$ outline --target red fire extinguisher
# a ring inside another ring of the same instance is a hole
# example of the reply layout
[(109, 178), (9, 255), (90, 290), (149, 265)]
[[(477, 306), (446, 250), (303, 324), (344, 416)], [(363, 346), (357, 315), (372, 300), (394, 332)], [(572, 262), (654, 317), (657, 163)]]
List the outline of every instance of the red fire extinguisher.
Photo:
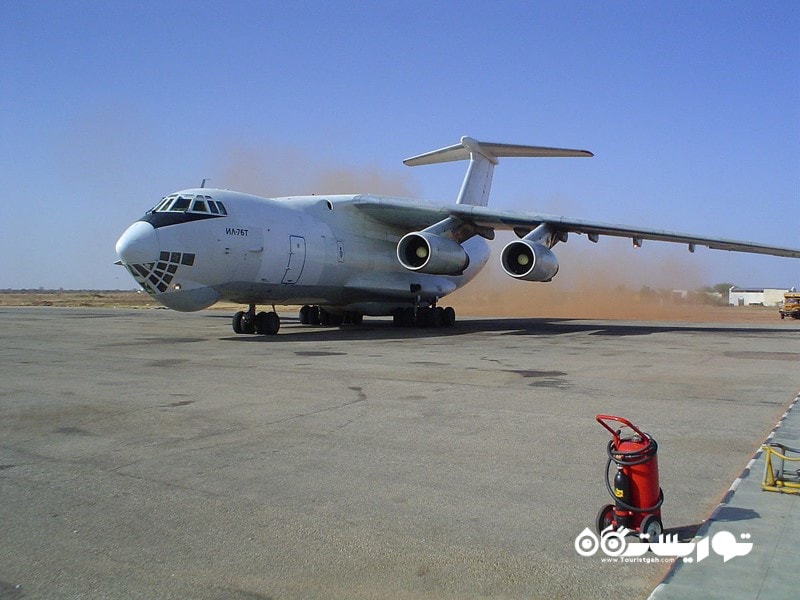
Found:
[[(599, 511), (596, 524), (599, 534), (610, 527), (615, 530), (626, 528), (640, 533), (641, 537), (655, 542), (663, 530), (660, 508), (665, 498), (659, 484), (657, 453), (658, 445), (654, 439), (620, 416), (596, 415), (596, 420), (613, 435), (607, 447), (608, 457), (606, 472), (606, 486), (615, 502), (605, 506)], [(619, 423), (622, 427), (614, 430), (608, 422)], [(622, 428), (630, 430), (631, 434), (626, 437), (622, 435)], [(612, 464), (616, 465), (616, 472), (611, 481), (611, 470)]]

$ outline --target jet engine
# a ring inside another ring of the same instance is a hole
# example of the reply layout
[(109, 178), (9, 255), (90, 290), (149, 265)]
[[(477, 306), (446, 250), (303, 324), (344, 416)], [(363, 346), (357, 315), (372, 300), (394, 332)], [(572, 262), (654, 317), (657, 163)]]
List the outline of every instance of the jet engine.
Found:
[(502, 267), (507, 274), (514, 278), (529, 281), (549, 281), (557, 274), (559, 266), (555, 254), (547, 247), (539, 243), (525, 239), (511, 241), (502, 249), (501, 260)]
[(469, 258), (463, 247), (458, 243), (450, 239), (425, 231), (408, 233), (400, 240), (397, 246), (397, 257), (400, 263), (407, 269), (418, 272), (443, 275), (457, 275), (463, 273), (469, 264)]

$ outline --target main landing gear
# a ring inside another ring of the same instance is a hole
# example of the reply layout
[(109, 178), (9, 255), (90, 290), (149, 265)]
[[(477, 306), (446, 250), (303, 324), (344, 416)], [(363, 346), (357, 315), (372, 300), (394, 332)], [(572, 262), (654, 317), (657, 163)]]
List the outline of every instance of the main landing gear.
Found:
[(260, 312), (256, 313), (256, 309), (255, 305), (250, 305), (248, 311), (239, 311), (234, 315), (232, 323), (233, 331), (237, 334), (255, 334), (276, 335), (280, 327), (280, 319), (277, 313), (273, 310), (269, 312)]
[(313, 305), (303, 305), (299, 312), (299, 319), (301, 324), (306, 325), (338, 326), (343, 325), (360, 325), (363, 321), (363, 314), (351, 311), (346, 311), (338, 313), (331, 312), (319, 306)]
[[(452, 307), (424, 306), (396, 308), (392, 313), (394, 327), (447, 328), (454, 326), (456, 319), (456, 312)], [(250, 305), (247, 311), (239, 311), (233, 316), (232, 327), (235, 334), (253, 334), (276, 335), (280, 328), (280, 319), (275, 310), (256, 312), (256, 305)], [(300, 310), (299, 317), (301, 324), (323, 326), (360, 325), (363, 320), (363, 314), (350, 311), (335, 313), (315, 305), (304, 305)]]
[(455, 310), (451, 307), (441, 308), (443, 307), (405, 307), (394, 310), (392, 315), (393, 319), (393, 324), (398, 327), (410, 327), (431, 328), (450, 327), (454, 326), (456, 318)]

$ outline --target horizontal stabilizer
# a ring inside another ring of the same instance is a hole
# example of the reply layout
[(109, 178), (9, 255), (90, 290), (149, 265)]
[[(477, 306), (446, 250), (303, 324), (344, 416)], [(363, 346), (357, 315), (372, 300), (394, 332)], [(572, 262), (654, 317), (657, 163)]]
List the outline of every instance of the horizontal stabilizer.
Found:
[(480, 142), (468, 137), (462, 137), (460, 143), (412, 157), (402, 161), (408, 166), (416, 166), (469, 159), (472, 152), (482, 155), (495, 164), (500, 157), (593, 157), (592, 153), (585, 150), (579, 150), (547, 147), (485, 142)]

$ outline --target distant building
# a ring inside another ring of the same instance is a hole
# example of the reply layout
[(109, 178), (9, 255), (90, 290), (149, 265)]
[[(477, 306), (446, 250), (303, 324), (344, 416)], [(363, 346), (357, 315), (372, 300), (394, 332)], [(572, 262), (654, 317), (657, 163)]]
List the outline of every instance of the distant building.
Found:
[(783, 303), (783, 294), (789, 289), (763, 288), (742, 288), (734, 286), (729, 289), (729, 297), (728, 304), (735, 306), (747, 306), (751, 305), (766, 306), (777, 306)]

